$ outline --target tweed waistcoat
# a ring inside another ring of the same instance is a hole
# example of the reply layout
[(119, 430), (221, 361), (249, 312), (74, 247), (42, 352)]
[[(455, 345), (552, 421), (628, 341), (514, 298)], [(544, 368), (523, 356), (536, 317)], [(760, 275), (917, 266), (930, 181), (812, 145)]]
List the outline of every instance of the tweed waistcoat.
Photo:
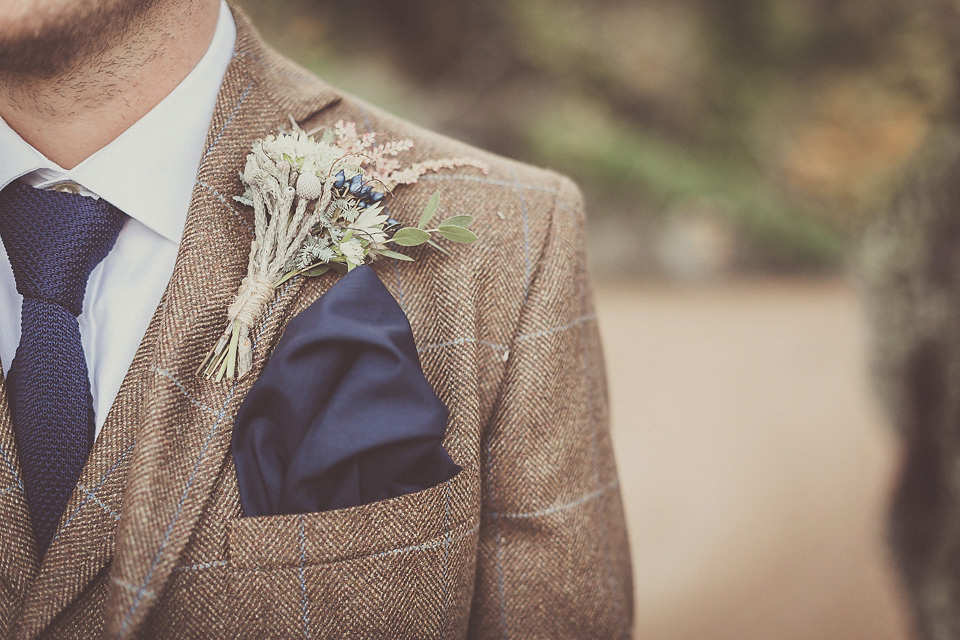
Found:
[[(496, 157), (415, 127), (335, 90), (263, 45), (242, 13), (234, 10), (238, 31), (236, 54), (228, 67), (212, 120), (173, 275), (42, 562), (34, 549), (5, 393), (0, 389), (0, 573), (0, 638), (621, 638), (630, 636), (632, 597), (627, 539), (609, 433), (603, 364), (584, 254), (584, 215), (580, 194), (569, 179)], [(245, 273), (254, 215), (232, 199), (243, 191), (237, 174), (253, 142), (287, 125), (290, 115), (307, 130), (348, 120), (377, 133), (380, 140), (411, 138), (416, 145), (405, 157), (411, 163), (433, 158), (471, 156), (489, 165), (488, 174), (468, 168), (428, 176), (394, 193), (390, 212), (410, 224), (438, 188), (444, 213), (475, 216), (480, 241), (446, 256), (425, 246), (412, 250), (416, 263), (376, 262), (373, 268), (409, 318), (426, 378), (450, 411), (444, 446), (462, 470), (450, 482), (381, 502), (321, 513), (244, 518), (229, 445), (234, 415), (288, 321), (329, 289), (336, 274), (285, 282), (254, 333), (254, 370), (236, 383), (197, 378), (198, 365), (225, 325), (227, 308)]]

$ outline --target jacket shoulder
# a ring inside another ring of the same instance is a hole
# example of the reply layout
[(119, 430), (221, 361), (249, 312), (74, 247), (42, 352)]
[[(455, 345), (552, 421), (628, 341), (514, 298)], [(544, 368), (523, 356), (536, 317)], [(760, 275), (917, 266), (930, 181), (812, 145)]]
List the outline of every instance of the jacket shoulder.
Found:
[[(471, 227), (479, 239), (466, 247), (439, 240), (451, 253), (446, 256), (426, 245), (402, 250), (416, 261), (401, 268), (380, 265), (377, 272), (397, 299), (403, 299), (419, 344), (438, 344), (468, 336), (484, 344), (511, 345), (533, 292), (543, 288), (545, 281), (580, 279), (585, 261), (585, 218), (581, 192), (570, 179), (555, 172), (493, 154), (412, 123), (354, 97), (345, 96), (302, 124), (306, 130), (328, 127), (342, 121), (356, 123), (358, 131), (376, 133), (378, 143), (409, 139), (414, 146), (396, 157), (402, 166), (448, 158), (469, 159), (483, 168), (468, 165), (426, 173), (413, 184), (396, 187), (389, 199), (389, 214), (405, 225), (415, 225), (432, 195), (440, 193), (440, 207), (433, 224), (450, 216), (467, 215), (475, 218)], [(577, 287), (555, 287), (557, 295), (565, 298), (554, 306), (567, 322), (562, 310), (578, 307)], [(495, 371), (502, 363), (498, 358), (490, 370)], [(313, 289), (306, 290), (307, 300), (314, 296)]]

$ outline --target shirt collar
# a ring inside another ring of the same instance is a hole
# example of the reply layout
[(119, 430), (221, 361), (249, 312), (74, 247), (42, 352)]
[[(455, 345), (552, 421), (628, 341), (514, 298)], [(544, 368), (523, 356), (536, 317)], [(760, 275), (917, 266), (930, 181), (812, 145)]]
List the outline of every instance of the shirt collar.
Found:
[(0, 190), (14, 180), (44, 168), (44, 174), (57, 177), (46, 182), (71, 181), (109, 202), (168, 240), (179, 243), (193, 190), (219, 88), (235, 47), (236, 27), (230, 10), (222, 0), (216, 29), (209, 48), (195, 67), (178, 86), (150, 111), (115, 139), (70, 170), (64, 170), (27, 143), (0, 118)]

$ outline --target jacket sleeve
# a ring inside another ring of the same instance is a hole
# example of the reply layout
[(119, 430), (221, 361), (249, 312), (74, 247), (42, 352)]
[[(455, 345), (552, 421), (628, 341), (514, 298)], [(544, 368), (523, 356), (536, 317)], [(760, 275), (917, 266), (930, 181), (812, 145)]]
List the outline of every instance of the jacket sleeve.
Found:
[(474, 596), (468, 636), (472, 638), (533, 638), (574, 639), (630, 637), (632, 620), (632, 582), (626, 529), (609, 432), (607, 394), (603, 358), (585, 260), (585, 228), (582, 198), (573, 182), (562, 179), (539, 258), (532, 262), (524, 303), (510, 350), (499, 397), (482, 443), (483, 505)]

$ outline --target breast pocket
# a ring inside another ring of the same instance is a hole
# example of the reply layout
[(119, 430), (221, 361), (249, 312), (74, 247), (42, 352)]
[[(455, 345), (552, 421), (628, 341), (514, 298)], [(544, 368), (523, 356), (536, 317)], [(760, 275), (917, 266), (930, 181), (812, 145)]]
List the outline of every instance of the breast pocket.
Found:
[(310, 514), (239, 518), (230, 522), (228, 538), (232, 597), (240, 614), (237, 621), (239, 637), (285, 638), (290, 637), (337, 638), (431, 638), (460, 637), (464, 633), (473, 577), (480, 508), (479, 471), (468, 467), (446, 482), (423, 491), (357, 507)]

